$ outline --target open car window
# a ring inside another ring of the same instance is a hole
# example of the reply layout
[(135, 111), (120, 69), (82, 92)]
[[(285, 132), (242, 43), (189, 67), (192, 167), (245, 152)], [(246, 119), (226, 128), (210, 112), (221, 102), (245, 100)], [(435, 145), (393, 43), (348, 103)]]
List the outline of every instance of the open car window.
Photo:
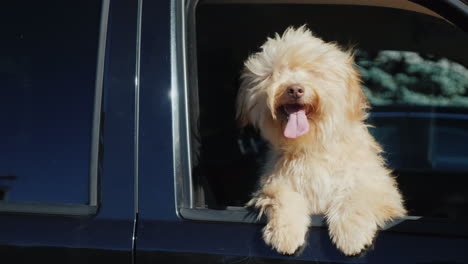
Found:
[(468, 193), (463, 186), (464, 177), (468, 176), (468, 149), (466, 145), (468, 134), (468, 55), (463, 51), (468, 44), (468, 37), (465, 32), (440, 17), (429, 12), (392, 7), (353, 5), (266, 3), (237, 3), (233, 1), (222, 3), (199, 1), (188, 20), (188, 38), (197, 44), (187, 47), (188, 57), (188, 71), (189, 127), (192, 200), (192, 208), (219, 209), (243, 207), (255, 189), (268, 146), (253, 128), (238, 129), (235, 118), (235, 100), (239, 84), (239, 75), (245, 59), (259, 48), (266, 39), (292, 25), (297, 26), (305, 24), (318, 36), (327, 41), (334, 41), (344, 47), (355, 50), (355, 59), (363, 80), (363, 89), (372, 106), (368, 124), (375, 126), (370, 130), (384, 148), (389, 166), (394, 170), (411, 216), (461, 221), (467, 217), (468, 207)]

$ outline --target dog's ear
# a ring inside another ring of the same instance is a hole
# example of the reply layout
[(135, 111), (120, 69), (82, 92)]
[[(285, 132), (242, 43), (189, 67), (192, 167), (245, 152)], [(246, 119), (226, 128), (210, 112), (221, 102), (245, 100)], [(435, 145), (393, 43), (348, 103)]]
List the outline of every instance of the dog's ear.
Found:
[(348, 76), (347, 83), (347, 96), (348, 100), (347, 107), (347, 111), (348, 117), (352, 120), (357, 120), (361, 121), (367, 119), (367, 112), (369, 105), (366, 97), (361, 87), (361, 80), (360, 75), (356, 69), (354, 68), (353, 63), (354, 59), (352, 57), (350, 60), (350, 66), (351, 70)]
[(239, 127), (242, 128), (249, 124), (249, 114), (251, 106), (248, 102), (251, 96), (251, 93), (249, 88), (251, 84), (251, 80), (252, 78), (250, 73), (245, 67), (241, 73), (240, 83), (240, 87), (238, 91), (236, 102), (236, 117)]
[(240, 76), (240, 87), (238, 91), (236, 105), (236, 118), (240, 127), (242, 128), (248, 125), (253, 120), (250, 120), (250, 115), (255, 105), (255, 95), (254, 88), (258, 83), (258, 76), (252, 72), (251, 67), (252, 62), (254, 57), (251, 56), (246, 62)]
[(271, 67), (265, 65), (265, 58), (259, 58), (259, 53), (252, 55), (245, 61), (243, 70), (242, 70), (240, 78), (241, 82), (237, 97), (237, 104), (236, 117), (241, 127), (244, 127), (250, 123), (255, 127), (258, 128), (259, 123), (262, 118), (261, 115), (267, 107), (267, 103), (263, 99), (268, 97), (267, 94), (267, 89), (265, 89), (265, 84), (271, 75)]

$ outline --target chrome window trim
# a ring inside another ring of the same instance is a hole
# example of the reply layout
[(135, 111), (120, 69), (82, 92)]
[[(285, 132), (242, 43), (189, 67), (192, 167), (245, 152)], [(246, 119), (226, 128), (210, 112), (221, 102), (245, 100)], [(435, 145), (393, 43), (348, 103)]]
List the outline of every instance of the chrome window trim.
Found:
[(189, 121), (189, 107), (187, 77), (187, 72), (186, 29), (185, 25), (186, 17), (186, 0), (172, 0), (171, 5), (171, 90), (170, 94), (172, 106), (173, 156), (175, 203), (176, 208), (193, 208), (193, 194), (191, 168)]
[(100, 134), (101, 128), (103, 87), (104, 71), (107, 36), (110, 0), (103, 0), (102, 4), (100, 30), (96, 75), (95, 89), (94, 112), (92, 130), (90, 171), (89, 174), (90, 178), (89, 189), (89, 205), (94, 206), (98, 206), (98, 189), (99, 167), (99, 155), (100, 149), (99, 149), (101, 133)]
[[(224, 210), (204, 209), (197, 209), (181, 208), (181, 215), (188, 219), (201, 221), (220, 222), (242, 223), (259, 224), (265, 224), (267, 220), (265, 216), (258, 218), (256, 212), (253, 211), (247, 208), (239, 207), (228, 207)], [(398, 218), (391, 221), (387, 222), (385, 226), (380, 229), (382, 230), (386, 230), (391, 228), (401, 223), (406, 220), (418, 220), (422, 218), (419, 216), (405, 216), (407, 217)], [(311, 227), (326, 227), (326, 219), (324, 215), (311, 215)]]
[(2, 201), (0, 204), (0, 214), (28, 214), (51, 215), (56, 215), (73, 216), (71, 217), (80, 216), (84, 216), (95, 215), (98, 211), (98, 206), (87, 205), (83, 204), (71, 204), (59, 203), (37, 202), (10, 201), (9, 201)]

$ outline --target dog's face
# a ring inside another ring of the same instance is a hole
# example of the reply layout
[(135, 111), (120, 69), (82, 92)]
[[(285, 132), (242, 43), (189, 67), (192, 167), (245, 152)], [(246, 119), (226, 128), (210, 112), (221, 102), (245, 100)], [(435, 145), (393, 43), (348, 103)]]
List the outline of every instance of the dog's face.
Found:
[(333, 44), (326, 43), (315, 37), (304, 26), (297, 29), (288, 28), (282, 36), (276, 35), (274, 39), (269, 38), (261, 48), (261, 52), (256, 53), (247, 59), (241, 78), (241, 85), (237, 100), (237, 116), (242, 125), (252, 124), (259, 129), (263, 137), (275, 146), (280, 147), (292, 145), (313, 143), (330, 135), (336, 135), (337, 131), (345, 129), (346, 123), (356, 121), (360, 122), (365, 118), (366, 100), (359, 85), (359, 77), (353, 66), (353, 60), (352, 55), (341, 50)]

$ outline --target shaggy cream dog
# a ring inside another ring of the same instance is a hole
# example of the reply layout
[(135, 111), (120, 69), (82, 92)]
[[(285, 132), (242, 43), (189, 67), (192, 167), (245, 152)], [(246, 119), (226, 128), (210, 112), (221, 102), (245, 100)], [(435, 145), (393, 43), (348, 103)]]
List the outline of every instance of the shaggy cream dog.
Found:
[(406, 212), (395, 181), (380, 154), (383, 150), (370, 134), (364, 121), (367, 116), (368, 103), (360, 87), (360, 77), (353, 65), (353, 55), (314, 36), (306, 27), (295, 28), (288, 28), (283, 35), (268, 39), (259, 52), (248, 58), (241, 77), (242, 81), (237, 100), (237, 116), (243, 125), (252, 124), (271, 145), (271, 150), (260, 181), (259, 189), (247, 205), (259, 208), (260, 216), (265, 212), (268, 220), (263, 232), (264, 241), (282, 254), (293, 254), (304, 245), (310, 221), (310, 214), (325, 214), (331, 239), (345, 255), (356, 255), (371, 244), (379, 227), (392, 218), (404, 216)]

